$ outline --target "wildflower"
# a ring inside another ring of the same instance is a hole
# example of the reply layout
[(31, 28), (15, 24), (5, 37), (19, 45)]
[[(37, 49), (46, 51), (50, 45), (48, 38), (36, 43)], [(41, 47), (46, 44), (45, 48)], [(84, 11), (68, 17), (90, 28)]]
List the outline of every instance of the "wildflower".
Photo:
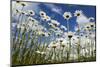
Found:
[(16, 1), (16, 6), (20, 5), (21, 2), (20, 1)]
[(62, 34), (58, 32), (56, 34), (58, 37)]
[(50, 21), (52, 19), (48, 16), (46, 16), (46, 21)]
[(90, 31), (91, 29), (91, 27), (88, 23), (85, 27), (86, 32), (87, 31)]
[(71, 39), (74, 33), (70, 31), (68, 33), (68, 38)]
[(63, 38), (61, 38), (59, 40), (61, 44), (63, 42)]
[(28, 14), (24, 11), (21, 11), (21, 14), (26, 15)]
[(25, 2), (22, 2), (20, 3), (23, 7), (29, 5)]
[(49, 46), (50, 47), (55, 49), (58, 45), (56, 42), (51, 42)]
[(60, 23), (59, 22), (55, 20), (51, 20), (51, 23), (56, 27), (60, 25)]
[(47, 14), (43, 11), (39, 11), (41, 12), (39, 13), (41, 17), (45, 17), (46, 15)]
[(91, 22), (93, 23), (90, 23), (90, 27), (92, 28), (92, 31), (95, 27), (95, 23)]
[(16, 12), (15, 10), (16, 14), (21, 14), (23, 12), (21, 10), (17, 9), (16, 8)]
[(69, 20), (72, 16), (71, 12), (65, 12), (63, 15), (64, 19)]
[(62, 40), (64, 41), (61, 43), (62, 48), (63, 47), (67, 46), (66, 45), (66, 40)]
[(82, 10), (76, 10), (74, 14), (74, 16), (77, 16), (78, 17), (82, 15)]
[[(28, 20), (33, 23), (35, 24), (33, 25), (38, 24), (38, 21), (35, 19), (31, 17), (28, 17)], [(27, 23), (28, 23), (28, 22), (27, 21)]]
[(46, 21), (50, 21), (52, 19), (48, 16), (44, 16), (43, 18), (42, 16), (42, 20)]
[(28, 14), (31, 16), (34, 16), (35, 14), (36, 13), (32, 10), (28, 10)]
[(55, 29), (56, 28), (54, 24), (50, 23), (48, 23), (49, 26)]

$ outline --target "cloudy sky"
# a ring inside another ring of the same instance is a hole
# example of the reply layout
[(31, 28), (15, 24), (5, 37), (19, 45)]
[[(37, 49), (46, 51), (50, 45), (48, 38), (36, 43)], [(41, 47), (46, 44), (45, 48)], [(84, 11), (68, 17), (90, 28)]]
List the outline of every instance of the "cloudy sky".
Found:
[(41, 10), (45, 12), (47, 12), (45, 13), (53, 19), (58, 20), (56, 21), (60, 22), (61, 25), (67, 26), (67, 22), (63, 17), (64, 12), (69, 11), (67, 12), (71, 12), (73, 16), (69, 21), (70, 30), (73, 31), (74, 31), (75, 26), (77, 25), (76, 21), (76, 17), (74, 17), (73, 13), (77, 10), (82, 10), (85, 15), (85, 16), (89, 17), (93, 17), (96, 18), (95, 14), (96, 12), (95, 8), (96, 10), (95, 6), (85, 5), (80, 5), (68, 4), (64, 4), (50, 3), (45, 3), (41, 2), (43, 3), (39, 2), (29, 2), (32, 4), (27, 7), (23, 9), (26, 10), (34, 10), (38, 16), (39, 14), (39, 13)]

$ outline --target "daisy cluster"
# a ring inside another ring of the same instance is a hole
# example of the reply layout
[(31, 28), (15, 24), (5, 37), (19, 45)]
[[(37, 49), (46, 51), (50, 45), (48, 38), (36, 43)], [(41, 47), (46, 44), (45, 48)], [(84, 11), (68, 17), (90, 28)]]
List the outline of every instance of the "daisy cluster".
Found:
[[(92, 22), (90, 21), (95, 19), (93, 17), (89, 17), (89, 18), (84, 14), (82, 10), (77, 10), (73, 13), (65, 11), (62, 16), (66, 21), (67, 25), (61, 25), (60, 22), (59, 22), (51, 17), (44, 11), (40, 10), (37, 16), (36, 12), (33, 10), (23, 10), (31, 4), (29, 3), (17, 1), (13, 1), (15, 2), (11, 4), (14, 6), (12, 8), (12, 17), (11, 30), (13, 42), (12, 49), (12, 54), (13, 58), (12, 59), (14, 63), (14, 64), (18, 64), (22, 62), (23, 60), (23, 64), (27, 64), (26, 63), (30, 64), (47, 63), (45, 62), (50, 63), (55, 62), (53, 63), (60, 62), (68, 62), (72, 60), (80, 61), (84, 61), (84, 56), (87, 60), (88, 57), (95, 57), (95, 50), (96, 52), (95, 43), (95, 22)], [(69, 22), (70, 24), (69, 19), (73, 18), (71, 17), (76, 17), (76, 21), (78, 25), (75, 27), (75, 31), (71, 31), (70, 29)], [(42, 60), (39, 59), (43, 58), (42, 59)], [(82, 57), (83, 59), (80, 58)], [(27, 61), (28, 59), (28, 63)]]

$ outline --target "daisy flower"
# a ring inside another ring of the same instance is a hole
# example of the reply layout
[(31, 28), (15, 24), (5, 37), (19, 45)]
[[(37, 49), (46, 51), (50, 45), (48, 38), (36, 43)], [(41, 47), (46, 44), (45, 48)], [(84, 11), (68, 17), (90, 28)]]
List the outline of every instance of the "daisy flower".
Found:
[(89, 31), (91, 30), (91, 28), (90, 24), (86, 24), (84, 28), (84, 30)]
[(74, 34), (73, 32), (69, 31), (68, 34), (68, 38), (72, 38)]
[(26, 15), (28, 14), (24, 11), (21, 11), (21, 14)]
[(28, 14), (31, 16), (34, 16), (35, 14), (36, 13), (32, 10), (28, 10)]
[(83, 15), (82, 10), (76, 10), (74, 14), (74, 16), (77, 16), (78, 17), (82, 15), (82, 13)]
[(28, 5), (28, 3), (24, 2), (19, 3), (23, 6), (23, 7)]
[(17, 9), (15, 10), (16, 14), (21, 14), (23, 12), (21, 10)]
[(46, 21), (50, 21), (52, 19), (48, 16), (44, 16), (43, 18), (42, 16), (42, 20)]
[(16, 6), (20, 5), (22, 3), (20, 1), (16, 1)]
[(54, 49), (59, 45), (55, 42), (51, 42), (49, 45), (49, 47), (54, 48)]
[(39, 13), (41, 17), (45, 17), (46, 15), (46, 13), (44, 11), (40, 11)]
[(65, 12), (63, 15), (64, 19), (69, 20), (72, 16), (71, 12)]
[(61, 24), (59, 22), (55, 20), (51, 20), (51, 22), (54, 26), (55, 24), (55, 27), (59, 26)]
[(93, 22), (90, 23), (91, 28), (94, 28), (95, 27), (95, 23)]

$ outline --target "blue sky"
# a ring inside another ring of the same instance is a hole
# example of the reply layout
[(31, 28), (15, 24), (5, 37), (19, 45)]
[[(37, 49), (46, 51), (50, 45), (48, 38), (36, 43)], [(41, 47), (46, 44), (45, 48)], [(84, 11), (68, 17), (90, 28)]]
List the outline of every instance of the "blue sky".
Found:
[[(56, 21), (61, 22), (59, 23), (66, 26), (67, 25), (67, 21), (63, 18), (63, 13), (67, 11), (73, 13), (77, 10), (82, 10), (84, 14), (88, 17), (92, 17), (96, 18), (96, 13), (95, 15), (96, 11), (96, 7), (95, 6), (85, 5), (78, 5), (68, 4), (64, 4), (50, 3), (36, 3), (38, 2), (34, 3), (33, 3), (32, 7), (33, 6), (35, 11), (38, 13), (38, 11), (42, 10), (46, 12), (47, 16), (48, 15), (53, 19), (58, 20)], [(69, 21), (70, 29), (72, 31), (73, 31), (75, 26), (77, 25), (76, 21), (76, 17), (73, 16)], [(36, 8), (38, 7), (38, 9)], [(37, 7), (36, 6), (37, 4)]]
[[(47, 12), (45, 13), (53, 19), (58, 20), (56, 21), (60, 22), (61, 25), (67, 26), (67, 22), (63, 17), (64, 12), (66, 12), (67, 11), (72, 13), (72, 14), (77, 10), (82, 10), (84, 14), (88, 17), (94, 17), (96, 20), (96, 7), (95, 6), (85, 5), (81, 5), (69, 4), (65, 4), (51, 3), (36, 2), (31, 2), (30, 1), (31, 5), (23, 9), (26, 10), (34, 10), (35, 11), (37, 15), (39, 15), (39, 11), (41, 11), (41, 10), (45, 12)], [(76, 17), (73, 16), (69, 21), (70, 30), (73, 31), (74, 31), (74, 27), (77, 25), (76, 21)]]

